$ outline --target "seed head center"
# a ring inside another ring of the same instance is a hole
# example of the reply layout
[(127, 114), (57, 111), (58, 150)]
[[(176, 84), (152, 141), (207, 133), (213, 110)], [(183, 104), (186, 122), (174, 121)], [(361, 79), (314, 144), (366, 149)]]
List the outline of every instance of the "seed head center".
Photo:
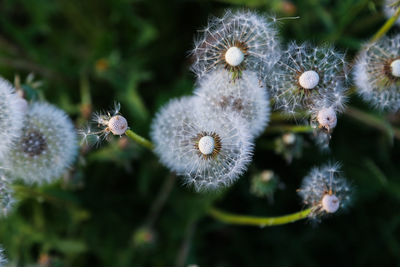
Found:
[(204, 136), (199, 140), (198, 147), (200, 152), (205, 155), (209, 155), (213, 153), (215, 146), (215, 141), (213, 137), (209, 136)]
[(37, 156), (43, 153), (47, 148), (47, 144), (46, 140), (41, 133), (40, 133), (36, 131), (31, 131), (23, 138), (21, 143), (23, 152), (30, 156), (31, 157)]
[(128, 125), (127, 121), (124, 117), (119, 115), (115, 115), (109, 120), (108, 125), (109, 130), (115, 135), (121, 135), (125, 133), (128, 127)]
[(225, 56), (225, 62), (234, 67), (235, 67), (239, 65), (243, 62), (244, 58), (244, 54), (241, 49), (235, 46), (232, 46), (226, 51)]
[(390, 64), (391, 68), (392, 75), (396, 77), (400, 77), (400, 59), (395, 59), (397, 60), (392, 61), (391, 66)]
[(329, 213), (334, 213), (339, 209), (340, 203), (339, 199), (334, 195), (329, 194), (325, 194), (322, 200), (322, 209)]
[(302, 73), (299, 78), (299, 84), (305, 89), (311, 89), (315, 88), (318, 84), (319, 80), (319, 76), (318, 73), (312, 70), (310, 70)]

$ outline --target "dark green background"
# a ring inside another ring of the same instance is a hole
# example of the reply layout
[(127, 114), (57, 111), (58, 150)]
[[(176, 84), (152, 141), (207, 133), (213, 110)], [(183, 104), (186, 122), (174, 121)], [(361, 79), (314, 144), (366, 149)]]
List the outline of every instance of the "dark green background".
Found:
[[(273, 149), (278, 134), (265, 133), (257, 141), (254, 160), (246, 174), (232, 187), (218, 195), (198, 194), (182, 186), (179, 178), (175, 180), (150, 151), (117, 137), (80, 157), (74, 169), (57, 184), (40, 187), (19, 186), (16, 195), (20, 201), (14, 213), (0, 222), (0, 239), (11, 262), (21, 266), (40, 262), (46, 266), (178, 266), (190, 264), (208, 266), (400, 266), (400, 143), (384, 131), (373, 128), (344, 114), (340, 118), (331, 142), (332, 153), (320, 152), (306, 134), (301, 157), (289, 164)], [(67, 111), (79, 127), (85, 124), (85, 109), (101, 110), (111, 106), (114, 101), (121, 102), (122, 112), (128, 119), (131, 129), (147, 137), (152, 117), (162, 104), (174, 97), (191, 94), (195, 78), (189, 71), (190, 61), (188, 55), (196, 31), (206, 25), (209, 15), (221, 15), (226, 8), (249, 8), (281, 17), (300, 15), (300, 19), (279, 21), (282, 43), (292, 40), (334, 44), (339, 50), (346, 51), (350, 63), (364, 41), (371, 37), (384, 22), (381, 1), (355, 0), (301, 0), (292, 2), (252, 0), (191, 1), (165, 0), (138, 1), (126, 0), (113, 1), (99, 0), (0, 0), (0, 74), (11, 80), (18, 74), (30, 99), (43, 98)], [(345, 212), (325, 219), (318, 226), (306, 221), (278, 227), (264, 228), (225, 225), (207, 216), (205, 212), (211, 204), (232, 212), (264, 216), (289, 213), (303, 208), (296, 193), (302, 178), (312, 166), (331, 160), (342, 161), (344, 173), (354, 187), (353, 205)], [(273, 204), (250, 193), (250, 178), (266, 169), (273, 169), (286, 187), (276, 192)], [(372, 114), (381, 121), (399, 125), (400, 117), (376, 113), (353, 95), (350, 104)], [(165, 181), (174, 181), (171, 193), (157, 212), (159, 193)], [(31, 71), (44, 83), (39, 88), (24, 79)]]

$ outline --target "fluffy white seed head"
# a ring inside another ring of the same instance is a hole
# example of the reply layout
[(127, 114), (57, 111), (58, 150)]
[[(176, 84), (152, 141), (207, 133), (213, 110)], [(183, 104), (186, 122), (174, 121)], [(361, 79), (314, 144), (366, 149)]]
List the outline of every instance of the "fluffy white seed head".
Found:
[(328, 213), (334, 213), (338, 210), (340, 205), (340, 201), (335, 195), (325, 194), (322, 199), (322, 209)]
[(335, 127), (336, 127), (337, 123), (337, 118), (335, 110), (331, 107), (327, 108), (322, 108), (322, 109), (318, 111), (317, 117), (317, 121), (318, 121), (320, 127), (327, 129), (329, 131)]
[(192, 52), (194, 62), (191, 69), (198, 77), (200, 77), (216, 69), (224, 68), (229, 71), (235, 73), (237, 78), (242, 70), (247, 70), (254, 71), (258, 74), (269, 72), (280, 57), (280, 47), (277, 36), (276, 24), (272, 19), (257, 15), (256, 13), (249, 11), (239, 11), (233, 12), (228, 10), (222, 18), (214, 18), (210, 19), (208, 26), (204, 29), (195, 41), (195, 46)]
[(239, 65), (243, 62), (244, 58), (244, 54), (241, 49), (235, 46), (233, 46), (228, 49), (225, 54), (225, 61), (230, 65), (235, 67)]
[(302, 73), (299, 78), (299, 84), (305, 89), (311, 89), (315, 88), (318, 84), (319, 80), (319, 76), (318, 73), (312, 70), (310, 70)]
[(269, 98), (266, 90), (260, 83), (256, 73), (248, 71), (243, 71), (241, 79), (234, 82), (230, 81), (229, 76), (230, 74), (223, 70), (216, 70), (206, 75), (199, 80), (198, 85), (194, 93), (199, 96), (199, 101), (196, 102), (199, 109), (208, 114), (215, 114), (218, 116), (223, 116), (227, 113), (232, 114), (243, 119), (243, 123), (249, 128), (251, 134), (255, 137), (259, 136), (263, 132), (269, 121), (270, 115), (270, 107)]
[(275, 108), (280, 110), (289, 115), (293, 115), (300, 112), (310, 116), (316, 107), (331, 106), (338, 112), (343, 112), (346, 99), (346, 95), (348, 79), (348, 69), (344, 54), (338, 52), (331, 47), (315, 47), (307, 43), (300, 45), (293, 42), (288, 47), (283, 53), (276, 65), (270, 73), (264, 76), (266, 86), (275, 102)]
[(23, 180), (28, 183), (40, 183), (49, 182), (57, 178), (71, 165), (75, 158), (78, 150), (76, 132), (72, 122), (63, 111), (53, 106), (46, 103), (35, 103), (30, 106), (23, 122), (23, 126), (22, 133), (16, 142), (14, 147), (10, 151), (5, 158), (4, 163), (12, 178), (18, 178)]
[(122, 116), (120, 115), (116, 115), (112, 117), (111, 117), (107, 125), (108, 125), (108, 129), (115, 135), (121, 135), (125, 133), (128, 128), (128, 124), (126, 119)]
[(23, 118), (25, 114), (25, 110), (20, 105), (24, 100), (19, 97), (16, 93), (14, 88), (12, 84), (0, 77), (0, 159), (5, 156), (8, 152), (14, 145), (15, 141), (21, 133)]
[(200, 138), (198, 145), (198, 147), (201, 153), (205, 155), (209, 155), (213, 153), (215, 145), (215, 142), (214, 137), (210, 136), (204, 136)]
[(395, 59), (397, 60), (392, 61), (391, 65), (390, 63), (391, 71), (392, 75), (396, 77), (400, 77), (400, 59)]
[(214, 190), (231, 185), (246, 170), (251, 158), (253, 147), (252, 139), (241, 119), (228, 114), (221, 115), (212, 114), (208, 114), (205, 110), (201, 111), (193, 108), (197, 101), (199, 101), (198, 97), (186, 97), (170, 101), (157, 115), (152, 124), (152, 130), (151, 134), (155, 147), (155, 151), (163, 164), (184, 177), (184, 183), (193, 186), (197, 191)]
[(312, 208), (311, 218), (328, 213), (334, 213), (340, 208), (345, 208), (350, 202), (351, 196), (351, 189), (346, 180), (340, 176), (340, 165), (336, 163), (337, 164), (329, 164), (318, 167), (314, 167), (307, 176), (303, 179), (301, 187), (298, 191), (302, 199), (304, 204)]
[(357, 63), (355, 64), (353, 74), (358, 94), (366, 101), (370, 103), (379, 110), (387, 110), (393, 112), (400, 110), (400, 67), (399, 63), (400, 57), (400, 34), (391, 37), (384, 37), (377, 41), (371, 44), (367, 44), (357, 57)]

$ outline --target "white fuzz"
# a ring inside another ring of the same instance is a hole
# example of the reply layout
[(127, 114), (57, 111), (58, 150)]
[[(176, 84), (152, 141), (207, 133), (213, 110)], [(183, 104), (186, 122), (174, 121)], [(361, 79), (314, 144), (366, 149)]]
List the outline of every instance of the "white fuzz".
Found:
[(116, 115), (112, 117), (111, 118), (107, 124), (110, 131), (115, 135), (121, 135), (125, 133), (128, 128), (128, 124), (126, 119), (122, 116), (120, 115)]
[(199, 80), (198, 88), (194, 92), (200, 97), (197, 106), (202, 112), (209, 114), (215, 114), (218, 116), (222, 116), (227, 113), (237, 116), (243, 119), (243, 123), (249, 128), (251, 134), (255, 137), (259, 136), (263, 132), (269, 121), (270, 113), (270, 107), (269, 98), (266, 90), (260, 83), (256, 73), (248, 71), (242, 72), (242, 78), (234, 82), (230, 81), (229, 76), (230, 74), (223, 70), (216, 70), (206, 75)]
[(14, 192), (9, 182), (4, 175), (0, 173), (0, 217), (4, 217), (8, 215), (13, 208), (15, 203)]
[(300, 112), (310, 115), (316, 107), (328, 106), (332, 106), (336, 112), (343, 112), (346, 99), (346, 95), (348, 74), (347, 65), (345, 61), (344, 55), (336, 51), (331, 47), (315, 47), (308, 44), (297, 45), (296, 43), (291, 43), (283, 54), (271, 73), (264, 76), (266, 85), (275, 101), (275, 107), (290, 115)]
[(20, 105), (21, 101), (23, 101), (15, 92), (15, 90), (12, 84), (0, 77), (0, 143), (0, 159), (4, 157), (7, 153), (14, 145), (14, 141), (17, 139), (21, 132), (22, 124), (25, 113), (24, 109)]
[[(163, 164), (184, 177), (185, 184), (194, 186), (197, 191), (210, 190), (214, 190), (231, 185), (246, 169), (251, 160), (253, 145), (251, 141), (251, 137), (247, 131), (247, 127), (243, 124), (241, 119), (227, 114), (223, 116), (216, 116), (216, 114), (209, 114), (192, 109), (198, 99), (197, 97), (185, 97), (180, 99), (170, 101), (157, 115), (152, 124), (152, 137), (155, 147), (155, 151)], [(208, 137), (212, 137), (212, 142)]]
[(194, 62), (191, 69), (198, 77), (202, 76), (213, 70), (225, 67), (229, 71), (239, 74), (243, 70), (247, 70), (254, 71), (258, 74), (269, 72), (280, 57), (280, 48), (277, 36), (276, 23), (271, 19), (260, 16), (253, 12), (247, 11), (239, 11), (233, 12), (228, 10), (222, 18), (211, 18), (208, 25), (202, 32), (195, 42), (195, 47), (192, 51)]
[(8, 262), (8, 261), (5, 255), (4, 254), (4, 250), (1, 246), (0, 249), (0, 267), (5, 267)]
[(198, 146), (201, 153), (205, 155), (208, 155), (212, 154), (213, 151), (215, 146), (215, 141), (213, 137), (209, 136), (204, 136), (200, 138)]
[(364, 100), (370, 103), (377, 108), (381, 110), (386, 110), (394, 112), (398, 111), (400, 108), (400, 77), (395, 75), (399, 74), (399, 63), (397, 63), (400, 57), (400, 34), (390, 37), (384, 37), (372, 44), (367, 44), (357, 57), (357, 62), (354, 68), (353, 74), (358, 92)]
[(400, 77), (400, 59), (397, 59), (393, 61), (390, 66), (391, 66), (391, 71), (393, 76), (398, 77)]
[(308, 175), (303, 179), (301, 187), (298, 191), (302, 199), (304, 204), (312, 208), (311, 218), (328, 213), (334, 213), (340, 208), (345, 208), (350, 202), (350, 198), (351, 189), (346, 180), (340, 176), (340, 170), (339, 172), (340, 165), (336, 163), (337, 164), (329, 164), (319, 167), (314, 167)]
[(335, 195), (325, 194), (323, 198), (322, 199), (322, 209), (326, 211), (328, 213), (334, 213), (338, 210), (340, 205), (340, 201)]
[(319, 80), (319, 76), (318, 73), (312, 70), (308, 71), (306, 71), (301, 74), (299, 78), (299, 84), (305, 89), (311, 89), (315, 88), (318, 84)]
[(319, 124), (319, 126), (324, 128), (328, 130), (329, 131), (335, 127), (336, 127), (337, 123), (337, 119), (335, 110), (331, 107), (327, 108), (323, 108), (317, 112), (317, 120)]
[(19, 178), (28, 183), (40, 183), (49, 182), (60, 177), (72, 163), (76, 157), (78, 148), (75, 128), (72, 122), (63, 111), (53, 106), (46, 103), (35, 103), (30, 106), (23, 123), (24, 123), (21, 135), (14, 146), (5, 158), (4, 163), (12, 178)]
[(238, 47), (232, 46), (234, 47), (230, 47), (226, 52), (225, 56), (225, 60), (229, 65), (233, 66), (237, 66), (241, 64), (243, 62), (244, 58), (244, 53)]

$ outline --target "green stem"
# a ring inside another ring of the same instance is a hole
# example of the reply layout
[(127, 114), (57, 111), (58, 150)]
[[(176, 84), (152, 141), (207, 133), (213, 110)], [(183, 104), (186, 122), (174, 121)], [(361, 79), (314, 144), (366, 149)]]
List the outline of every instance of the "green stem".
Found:
[(274, 217), (258, 217), (239, 215), (224, 212), (219, 210), (215, 208), (211, 208), (208, 212), (211, 217), (224, 223), (231, 224), (241, 225), (256, 226), (264, 227), (265, 226), (273, 226), (282, 225), (294, 222), (308, 217), (312, 210), (311, 208), (307, 209), (294, 213), (282, 216)]
[(125, 133), (128, 137), (137, 143), (150, 150), (153, 150), (154, 146), (153, 146), (152, 142), (141, 136), (137, 134), (131, 130), (127, 130)]
[(313, 128), (311, 126), (307, 125), (272, 125), (267, 127), (265, 132), (268, 133), (290, 132), (297, 133), (312, 132), (313, 130)]
[(397, 10), (390, 19), (388, 19), (384, 25), (378, 30), (376, 34), (372, 37), (371, 42), (374, 42), (378, 40), (387, 33), (390, 29), (395, 23), (400, 16), (400, 8), (397, 9)]

